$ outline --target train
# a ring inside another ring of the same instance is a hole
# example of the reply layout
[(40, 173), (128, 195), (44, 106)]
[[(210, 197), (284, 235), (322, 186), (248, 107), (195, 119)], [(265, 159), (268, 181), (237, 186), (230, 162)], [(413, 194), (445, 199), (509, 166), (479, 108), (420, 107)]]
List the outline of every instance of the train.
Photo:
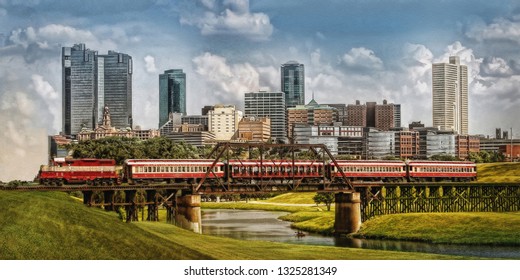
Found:
[(210, 159), (127, 159), (122, 166), (117, 166), (114, 160), (108, 159), (62, 159), (56, 159), (49, 165), (42, 165), (37, 176), (38, 182), (43, 185), (58, 185), (81, 184), (97, 185), (138, 184), (158, 183), (162, 182), (171, 183), (197, 183), (203, 180), (209, 183), (221, 180), (228, 182), (244, 183), (256, 181), (286, 182), (297, 180), (303, 182), (340, 181), (346, 178), (352, 182), (405, 182), (474, 181), (477, 177), (476, 163), (466, 161), (448, 161), (350, 160), (323, 161), (311, 160), (239, 160), (217, 161)]

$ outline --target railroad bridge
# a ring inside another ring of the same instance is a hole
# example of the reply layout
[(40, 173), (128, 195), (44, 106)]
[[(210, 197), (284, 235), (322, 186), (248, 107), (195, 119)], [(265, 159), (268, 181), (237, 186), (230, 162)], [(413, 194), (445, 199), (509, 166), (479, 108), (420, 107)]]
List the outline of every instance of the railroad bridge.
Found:
[[(520, 184), (508, 183), (476, 183), (444, 182), (440, 183), (410, 182), (388, 183), (379, 182), (361, 183), (351, 182), (339, 167), (341, 180), (331, 181), (324, 176), (320, 181), (306, 181), (292, 177), (284, 181), (270, 179), (238, 182), (208, 180), (212, 168), (208, 168), (205, 178), (195, 183), (120, 184), (115, 186), (70, 185), (62, 186), (21, 186), (15, 189), (21, 191), (81, 191), (83, 195), (83, 203), (89, 206), (102, 207), (108, 211), (124, 211), (127, 222), (138, 221), (138, 209), (147, 208), (146, 220), (157, 221), (159, 207), (165, 207), (167, 211), (167, 219), (186, 229), (201, 233), (201, 195), (211, 195), (220, 196), (234, 194), (281, 193), (288, 192), (335, 192), (335, 233), (340, 234), (357, 232), (362, 222), (378, 215), (402, 213), (433, 212), (495, 212), (520, 211)], [(332, 164), (337, 165), (336, 161), (325, 145), (241, 144), (219, 143), (207, 157), (214, 159), (213, 166), (221, 161), (229, 161), (235, 149), (250, 150), (256, 147), (260, 152), (260, 161), (266, 150), (275, 149), (283, 159), (284, 157), (294, 164), (296, 152), (306, 150), (324, 160), (329, 160)]]

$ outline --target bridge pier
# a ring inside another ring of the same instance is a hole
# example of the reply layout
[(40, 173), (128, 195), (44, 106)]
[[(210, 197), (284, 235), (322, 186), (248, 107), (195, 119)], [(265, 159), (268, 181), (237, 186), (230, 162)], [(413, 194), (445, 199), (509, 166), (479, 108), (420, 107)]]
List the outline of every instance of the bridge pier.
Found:
[(146, 202), (151, 204), (148, 204), (148, 211), (147, 220), (150, 221), (158, 221), (158, 204), (156, 196), (157, 192), (156, 190), (147, 190), (146, 193)]
[(103, 191), (104, 203), (104, 209), (107, 211), (114, 211), (113, 201), (114, 193), (116, 192), (112, 191)]
[(177, 206), (177, 210), (175, 213), (175, 224), (185, 229), (191, 230), (197, 233), (202, 233), (201, 220), (201, 195), (184, 195), (176, 198)]
[(135, 190), (125, 190), (125, 198), (126, 222), (137, 221), (138, 221), (138, 213), (137, 208), (135, 202), (135, 198), (137, 191)]
[(337, 235), (353, 233), (357, 232), (360, 228), (361, 224), (361, 209), (360, 205), (361, 201), (359, 192), (353, 192), (351, 193), (337, 193), (335, 196), (335, 222), (334, 226), (335, 234)]
[(93, 191), (85, 191), (81, 192), (83, 193), (83, 204), (90, 206), (92, 202)]

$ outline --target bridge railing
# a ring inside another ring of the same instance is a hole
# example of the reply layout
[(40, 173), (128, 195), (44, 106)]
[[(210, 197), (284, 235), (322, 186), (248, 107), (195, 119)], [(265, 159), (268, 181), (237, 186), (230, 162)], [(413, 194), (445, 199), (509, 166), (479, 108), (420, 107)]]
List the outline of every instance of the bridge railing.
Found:
[(360, 187), (356, 187), (356, 191), (361, 192), (361, 204), (362, 220), (364, 221), (378, 215), (408, 213), (449, 212), (505, 212), (520, 211), (520, 184), (513, 184), (509, 185), (505, 184), (494, 184), (438, 185), (438, 186), (414, 184), (415, 185), (385, 185)]

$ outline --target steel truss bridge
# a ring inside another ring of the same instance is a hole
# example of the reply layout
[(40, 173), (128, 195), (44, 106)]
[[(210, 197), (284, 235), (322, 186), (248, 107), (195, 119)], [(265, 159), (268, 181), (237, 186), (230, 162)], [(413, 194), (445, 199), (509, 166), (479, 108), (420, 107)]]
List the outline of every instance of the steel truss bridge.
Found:
[[(311, 192), (360, 193), (361, 220), (364, 221), (378, 215), (404, 213), (437, 212), (501, 212), (520, 211), (520, 183), (459, 183), (453, 182), (431, 183), (418, 182), (386, 183), (381, 182), (361, 183), (351, 182), (339, 167), (342, 177), (339, 181), (331, 182), (324, 176), (320, 182), (308, 182), (295, 178), (282, 181), (276, 181), (269, 179), (238, 183), (222, 180), (215, 183), (208, 180), (212, 168), (208, 168), (205, 178), (193, 184), (181, 183), (176, 184), (158, 183), (129, 185), (123, 184), (112, 186), (71, 185), (67, 186), (46, 186), (42, 185), (20, 186), (14, 189), (18, 191), (55, 191), (72, 192), (79, 191), (83, 193), (83, 200), (86, 205), (103, 207), (108, 210), (114, 210), (121, 207), (125, 207), (127, 221), (137, 220), (137, 208), (148, 207), (148, 220), (158, 220), (157, 212), (160, 206), (166, 206), (169, 215), (173, 214), (176, 203), (175, 197), (187, 194), (214, 195), (274, 193), (297, 192)], [(240, 160), (237, 155), (246, 150), (250, 156), (254, 149), (258, 150), (260, 161), (270, 161), (266, 156), (269, 152), (294, 163), (298, 154), (302, 151), (308, 152), (324, 162), (328, 161), (337, 166), (337, 162), (325, 145), (302, 145), (234, 143), (220, 143), (214, 147), (208, 157), (214, 159), (213, 165), (221, 161), (233, 159)]]

